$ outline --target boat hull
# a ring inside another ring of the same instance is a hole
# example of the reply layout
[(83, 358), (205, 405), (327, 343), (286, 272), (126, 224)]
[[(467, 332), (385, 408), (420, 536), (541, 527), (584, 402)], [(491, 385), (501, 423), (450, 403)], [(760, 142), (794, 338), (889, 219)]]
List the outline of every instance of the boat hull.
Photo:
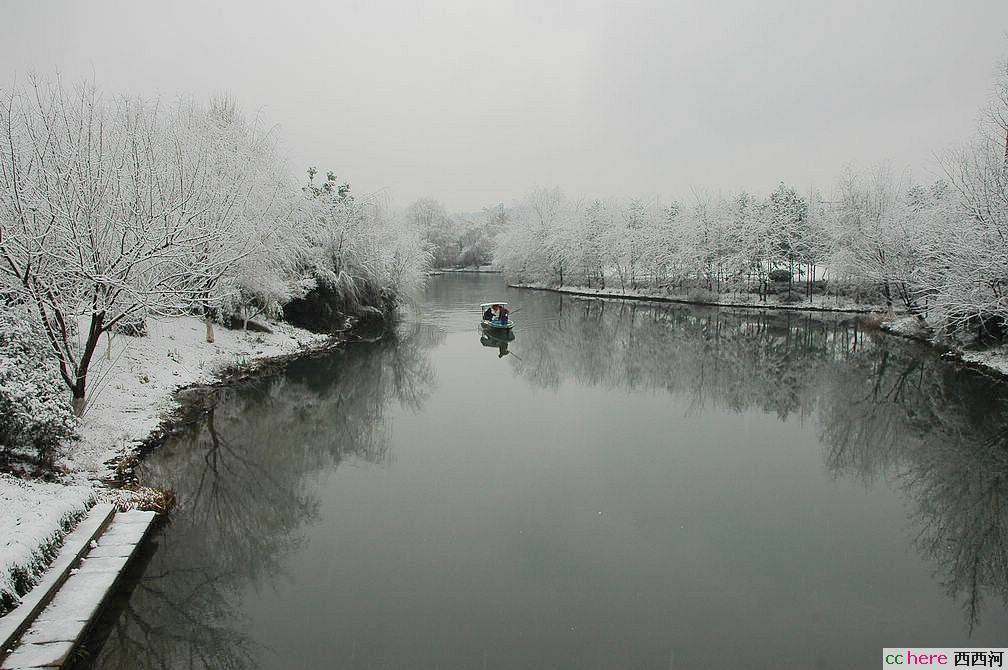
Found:
[(509, 330), (500, 330), (488, 329), (483, 331), (480, 340), (483, 345), (489, 347), (496, 347), (505, 346), (509, 343), (515, 340), (515, 334)]
[(511, 331), (514, 325), (514, 321), (509, 321), (505, 324), (497, 321), (490, 321), (484, 320), (481, 322), (484, 330), (493, 331)]

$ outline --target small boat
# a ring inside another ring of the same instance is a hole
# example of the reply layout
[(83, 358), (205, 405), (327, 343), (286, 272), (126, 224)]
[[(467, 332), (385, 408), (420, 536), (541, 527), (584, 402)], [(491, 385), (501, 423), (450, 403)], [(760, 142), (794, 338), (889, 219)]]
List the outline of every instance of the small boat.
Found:
[[(514, 320), (509, 317), (505, 323), (497, 319), (491, 320), (483, 319), (481, 322), (482, 328), (487, 331), (510, 331), (514, 325)], [(507, 302), (487, 302), (480, 305), (480, 310), (482, 314), (490, 307), (496, 305), (506, 307)]]

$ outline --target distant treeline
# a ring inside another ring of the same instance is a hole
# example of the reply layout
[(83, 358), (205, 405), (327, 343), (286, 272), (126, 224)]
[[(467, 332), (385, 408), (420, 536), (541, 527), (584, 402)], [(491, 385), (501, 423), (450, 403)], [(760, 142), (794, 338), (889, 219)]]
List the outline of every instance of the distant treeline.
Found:
[(781, 294), (784, 301), (810, 300), (815, 293), (840, 293), (926, 316), (929, 323), (951, 334), (966, 332), (1004, 334), (1008, 317), (1008, 186), (1006, 139), (1008, 132), (1008, 69), (1006, 65), (976, 136), (961, 148), (940, 156), (941, 179), (921, 185), (885, 166), (863, 173), (848, 170), (830, 194), (806, 193), (783, 183), (771, 194), (763, 196), (745, 191), (728, 195), (697, 194), (687, 203), (638, 200), (571, 199), (559, 190), (537, 189), (507, 210), (507, 226), (498, 237), (495, 262), (517, 279), (544, 284), (639, 289), (709, 298), (725, 293)]
[(502, 205), (484, 209), (480, 212), (448, 214), (441, 203), (431, 198), (420, 198), (408, 206), (403, 215), (410, 225), (421, 231), (432, 257), (432, 266), (438, 268), (473, 267), (490, 264), (493, 260), (493, 251), (497, 234), (507, 220), (507, 212)]

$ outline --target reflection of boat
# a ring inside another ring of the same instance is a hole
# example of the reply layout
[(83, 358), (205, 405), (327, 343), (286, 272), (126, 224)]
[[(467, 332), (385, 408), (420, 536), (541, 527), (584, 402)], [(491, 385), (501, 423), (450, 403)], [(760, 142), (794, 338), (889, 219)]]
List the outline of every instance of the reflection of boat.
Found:
[(514, 333), (510, 330), (484, 330), (481, 336), (480, 342), (485, 347), (498, 349), (498, 357), (500, 358), (511, 353), (508, 349), (509, 343), (515, 339)]
[[(489, 320), (484, 318), (481, 322), (481, 325), (484, 330), (490, 332), (509, 332), (513, 329), (514, 321), (508, 318), (505, 322), (497, 319)], [(481, 312), (485, 313), (487, 309), (493, 306), (507, 307), (507, 302), (487, 302), (480, 305)]]

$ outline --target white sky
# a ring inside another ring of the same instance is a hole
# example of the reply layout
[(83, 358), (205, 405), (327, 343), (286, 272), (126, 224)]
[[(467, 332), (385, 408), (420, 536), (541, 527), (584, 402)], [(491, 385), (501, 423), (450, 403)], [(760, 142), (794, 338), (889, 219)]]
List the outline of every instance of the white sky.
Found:
[(560, 186), (573, 195), (684, 196), (692, 189), (769, 191), (782, 179), (800, 188), (829, 188), (846, 165), (870, 165), (886, 159), (929, 180), (933, 154), (971, 134), (1001, 58), (1008, 56), (1008, 0), (875, 0), (711, 2), (580, 2), (252, 1), (200, 2), (0, 0), (0, 85), (6, 86), (29, 70), (48, 75), (57, 68), (67, 80), (91, 75), (106, 91), (205, 96), (226, 91), (279, 127), (293, 170), (312, 164), (348, 179), (357, 193), (384, 191), (400, 205), (425, 194), (441, 199), (449, 210), (474, 209), (515, 198), (534, 185)]

